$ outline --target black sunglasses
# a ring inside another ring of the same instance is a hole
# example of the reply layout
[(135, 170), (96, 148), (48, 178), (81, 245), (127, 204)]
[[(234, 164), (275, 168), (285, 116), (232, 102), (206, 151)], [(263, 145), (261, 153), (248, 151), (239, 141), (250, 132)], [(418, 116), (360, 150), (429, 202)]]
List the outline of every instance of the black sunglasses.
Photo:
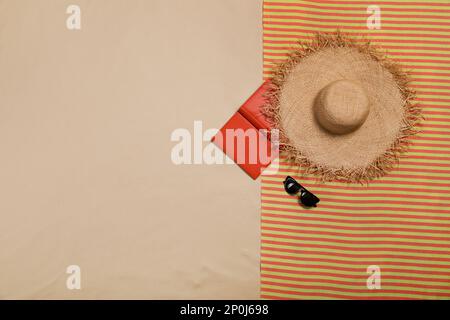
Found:
[(288, 176), (283, 183), (284, 183), (284, 187), (287, 193), (291, 195), (296, 195), (300, 193), (299, 199), (300, 203), (307, 207), (316, 207), (318, 202), (320, 202), (320, 199), (298, 183), (296, 180), (289, 176)]

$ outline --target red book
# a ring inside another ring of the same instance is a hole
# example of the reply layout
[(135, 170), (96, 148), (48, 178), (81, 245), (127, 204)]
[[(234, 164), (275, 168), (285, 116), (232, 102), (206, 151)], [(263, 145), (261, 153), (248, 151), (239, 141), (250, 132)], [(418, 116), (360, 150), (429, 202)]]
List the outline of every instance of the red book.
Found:
[(225, 154), (235, 161), (249, 176), (255, 179), (260, 175), (262, 170), (270, 164), (272, 153), (269, 137), (270, 126), (261, 111), (261, 107), (265, 104), (265, 99), (264, 94), (267, 90), (268, 83), (264, 82), (256, 91), (239, 109), (227, 122), (220, 130), (219, 132), (212, 140), (217, 146), (223, 150)]

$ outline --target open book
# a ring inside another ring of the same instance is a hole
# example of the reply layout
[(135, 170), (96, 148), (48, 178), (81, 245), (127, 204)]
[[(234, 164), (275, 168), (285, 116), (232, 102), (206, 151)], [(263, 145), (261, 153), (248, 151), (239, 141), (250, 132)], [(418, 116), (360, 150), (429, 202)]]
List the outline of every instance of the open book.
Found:
[(270, 164), (273, 155), (270, 139), (270, 133), (271, 127), (262, 113), (261, 108), (265, 103), (265, 97), (264, 95), (268, 88), (268, 82), (264, 82), (227, 122), (220, 130), (219, 132), (212, 140), (217, 146), (223, 150), (226, 155), (232, 159), (251, 177), (255, 179), (261, 174), (262, 170)]

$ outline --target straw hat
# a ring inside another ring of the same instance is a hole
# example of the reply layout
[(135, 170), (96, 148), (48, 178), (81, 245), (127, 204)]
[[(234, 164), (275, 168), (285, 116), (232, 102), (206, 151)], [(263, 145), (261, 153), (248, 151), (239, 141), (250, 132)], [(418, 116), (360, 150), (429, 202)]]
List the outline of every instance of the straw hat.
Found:
[(407, 76), (397, 65), (378, 52), (367, 42), (361, 44), (338, 32), (331, 34), (320, 34), (310, 43), (300, 43), (300, 48), (293, 51), (285, 63), (278, 66), (272, 79), (265, 110), (274, 127), (280, 130), (280, 142), (281, 150), (289, 159), (310, 172), (320, 174), (324, 180), (340, 179), (349, 182), (366, 182), (382, 175), (395, 164), (400, 154), (406, 150), (409, 137), (416, 132), (415, 127), (420, 118), (420, 108), (413, 103), (415, 94), (408, 86)]

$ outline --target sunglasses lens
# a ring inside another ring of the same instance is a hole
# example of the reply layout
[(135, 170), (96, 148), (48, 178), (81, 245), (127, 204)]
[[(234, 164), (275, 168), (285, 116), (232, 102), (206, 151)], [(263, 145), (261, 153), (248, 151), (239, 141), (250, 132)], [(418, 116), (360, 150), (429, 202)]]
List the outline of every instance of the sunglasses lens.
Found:
[(297, 183), (293, 178), (289, 177), (288, 176), (284, 182), (284, 185), (286, 192), (292, 195), (295, 194), (297, 194), (301, 188), (300, 184)]
[(317, 203), (321, 200), (313, 194), (307, 191), (303, 191), (300, 197), (300, 202), (304, 205), (308, 207), (316, 207)]

